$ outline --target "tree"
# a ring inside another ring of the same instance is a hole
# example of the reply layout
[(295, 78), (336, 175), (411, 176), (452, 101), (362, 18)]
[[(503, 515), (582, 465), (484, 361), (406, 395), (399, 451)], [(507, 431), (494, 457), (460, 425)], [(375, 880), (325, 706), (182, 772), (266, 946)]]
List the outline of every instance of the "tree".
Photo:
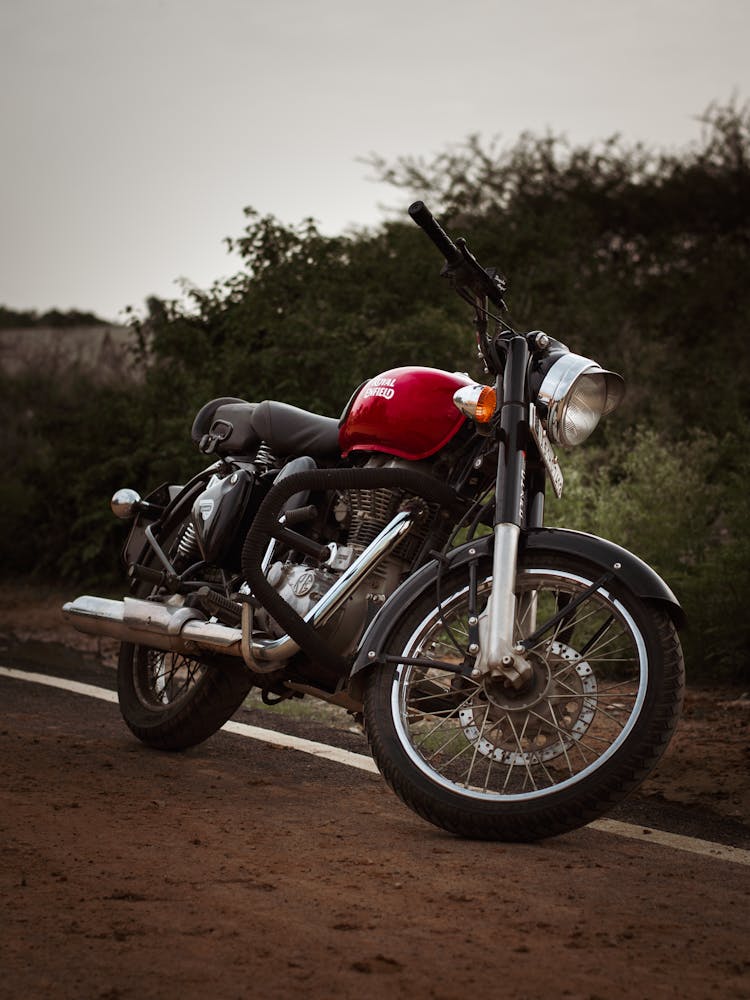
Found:
[(476, 135), (429, 161), (406, 157), (391, 165), (376, 156), (369, 160), (379, 178), (429, 202), (451, 229), (465, 234), (481, 259), (495, 259), (510, 276), (509, 304), (520, 328), (540, 328), (624, 371), (635, 393), (631, 392), (624, 411), (631, 422), (645, 417), (674, 426), (677, 433), (696, 423), (724, 433), (747, 413), (750, 400), (750, 348), (744, 321), (750, 310), (750, 287), (745, 279), (750, 261), (750, 107), (711, 105), (701, 118), (704, 129), (700, 143), (678, 154), (653, 152), (638, 144), (628, 148), (615, 137), (590, 147), (571, 147), (562, 137), (525, 135), (511, 148), (485, 147)]

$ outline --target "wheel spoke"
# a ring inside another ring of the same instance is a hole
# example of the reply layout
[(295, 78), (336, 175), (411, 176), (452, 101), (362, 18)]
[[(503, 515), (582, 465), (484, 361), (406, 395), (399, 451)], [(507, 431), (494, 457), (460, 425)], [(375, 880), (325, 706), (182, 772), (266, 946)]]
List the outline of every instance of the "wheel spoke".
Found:
[(465, 781), (465, 787), (468, 787), (474, 768), (482, 739), (483, 739), (486, 726), (489, 715), (490, 706), (488, 704), (486, 708), (477, 740), (474, 744), (474, 750)]
[(520, 738), (517, 732), (510, 714), (506, 715), (511, 729), (518, 752), (521, 757), (526, 770), (526, 775), (534, 788), (537, 788), (526, 754), (523, 749), (522, 741), (529, 721), (530, 716), (526, 716)]
[[(565, 735), (563, 735), (561, 741), (562, 752), (570, 774), (572, 775), (574, 772), (568, 753), (567, 740)], [(563, 734), (563, 730), (558, 723), (554, 708), (548, 700), (549, 711), (554, 726), (561, 735)]]
[(137, 652), (138, 673), (141, 678), (140, 688), (149, 704), (155, 706), (168, 706), (185, 697), (200, 680), (205, 672), (205, 666), (199, 661), (180, 654), (138, 647)]

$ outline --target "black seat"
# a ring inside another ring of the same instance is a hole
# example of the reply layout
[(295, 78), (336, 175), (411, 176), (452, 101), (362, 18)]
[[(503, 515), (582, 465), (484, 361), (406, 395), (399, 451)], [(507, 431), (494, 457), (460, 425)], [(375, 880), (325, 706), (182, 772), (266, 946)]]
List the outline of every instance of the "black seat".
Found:
[(191, 433), (192, 440), (199, 448), (206, 434), (216, 439), (213, 450), (218, 455), (249, 455), (254, 453), (261, 441), (265, 441), (273, 452), (282, 458), (292, 455), (307, 455), (318, 458), (335, 458), (340, 456), (337, 419), (317, 415), (285, 403), (269, 400), (258, 403), (251, 403), (235, 397), (220, 397), (209, 402), (202, 407), (194, 420)]
[(191, 437), (196, 446), (204, 450), (208, 440), (204, 443), (204, 438), (208, 435), (216, 439), (212, 451), (219, 455), (250, 455), (256, 451), (260, 441), (252, 425), (252, 415), (258, 404), (245, 401), (235, 397), (220, 397), (207, 402), (199, 411), (194, 420), (191, 431)]
[(340, 456), (338, 420), (309, 412), (285, 403), (269, 400), (265, 400), (255, 406), (251, 419), (252, 428), (261, 440), (266, 441), (273, 452), (281, 456), (298, 455), (306, 455), (319, 458), (331, 458)]

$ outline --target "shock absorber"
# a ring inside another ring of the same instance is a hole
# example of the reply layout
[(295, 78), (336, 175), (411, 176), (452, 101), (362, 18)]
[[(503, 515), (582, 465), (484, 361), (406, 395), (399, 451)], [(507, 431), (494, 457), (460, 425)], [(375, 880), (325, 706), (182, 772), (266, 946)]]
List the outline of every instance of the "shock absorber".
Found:
[(176, 549), (175, 560), (184, 564), (193, 559), (198, 553), (198, 548), (196, 531), (192, 522), (189, 522), (183, 531)]

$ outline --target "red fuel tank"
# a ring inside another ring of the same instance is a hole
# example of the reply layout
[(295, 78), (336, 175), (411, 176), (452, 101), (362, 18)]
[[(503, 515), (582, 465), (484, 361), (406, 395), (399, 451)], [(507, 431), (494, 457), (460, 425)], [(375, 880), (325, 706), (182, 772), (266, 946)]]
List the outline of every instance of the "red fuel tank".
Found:
[(457, 432), (465, 419), (453, 403), (453, 395), (457, 389), (474, 383), (468, 376), (430, 368), (410, 366), (389, 370), (368, 381), (360, 388), (345, 412), (339, 434), (340, 447), (344, 456), (354, 451), (376, 451), (415, 461), (429, 457), (444, 447)]

